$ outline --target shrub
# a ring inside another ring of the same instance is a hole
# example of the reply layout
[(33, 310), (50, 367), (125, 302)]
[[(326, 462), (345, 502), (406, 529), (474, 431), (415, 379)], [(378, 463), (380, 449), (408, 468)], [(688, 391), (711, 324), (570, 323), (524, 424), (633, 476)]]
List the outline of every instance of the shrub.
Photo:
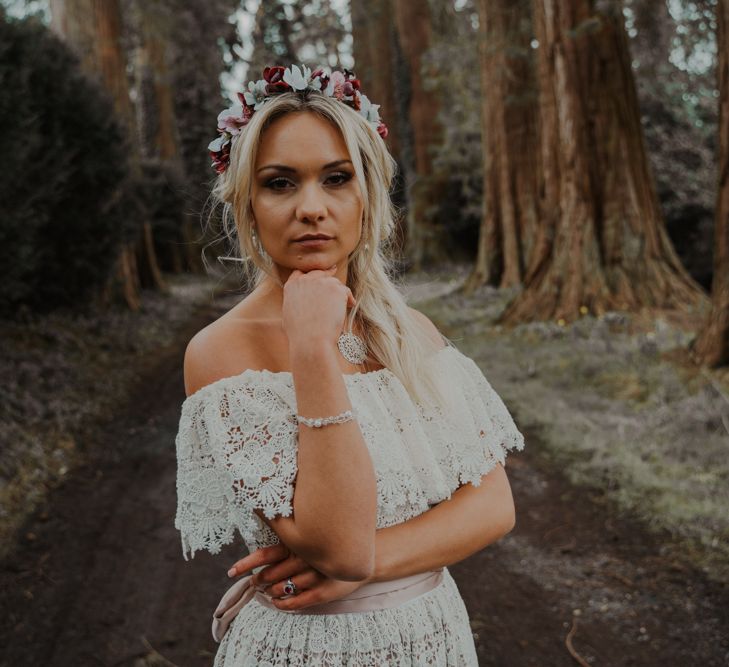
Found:
[(123, 215), (128, 198), (127, 183), (128, 168), (126, 139), (107, 95), (81, 72), (77, 57), (37, 19), (14, 20), (0, 14), (0, 190), (0, 277), (4, 288), (0, 297), (0, 314), (11, 315), (22, 303), (40, 312), (63, 306), (77, 305), (90, 299), (111, 273), (121, 243), (135, 236), (135, 221)]

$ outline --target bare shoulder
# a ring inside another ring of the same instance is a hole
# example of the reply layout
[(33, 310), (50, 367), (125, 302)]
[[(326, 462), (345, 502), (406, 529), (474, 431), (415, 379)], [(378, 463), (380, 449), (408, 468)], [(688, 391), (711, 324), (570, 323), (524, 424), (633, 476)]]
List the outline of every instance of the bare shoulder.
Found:
[(241, 317), (231, 317), (223, 316), (197, 332), (188, 343), (185, 351), (183, 364), (185, 393), (189, 396), (204, 387), (220, 379), (240, 374), (245, 370), (267, 368), (269, 360), (266, 353), (266, 346), (261, 343), (266, 338), (262, 333), (263, 325), (258, 321)]
[(439, 349), (445, 347), (445, 343), (442, 335), (433, 322), (423, 313), (409, 306), (408, 310), (413, 317), (421, 326), (424, 332), (429, 335), (435, 346)]

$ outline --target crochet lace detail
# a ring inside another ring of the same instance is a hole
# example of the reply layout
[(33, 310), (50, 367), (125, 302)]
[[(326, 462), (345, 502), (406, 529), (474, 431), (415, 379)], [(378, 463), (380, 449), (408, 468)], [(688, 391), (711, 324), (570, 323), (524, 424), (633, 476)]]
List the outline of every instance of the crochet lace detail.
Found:
[[(190, 395), (183, 403), (176, 443), (178, 470), (176, 527), (180, 532), (185, 560), (201, 549), (215, 554), (239, 532), (249, 551), (279, 542), (277, 535), (254, 511), (259, 510), (268, 518), (292, 515), (297, 471), (297, 436), (295, 392), (291, 373), (251, 370), (217, 381)], [(412, 400), (400, 380), (389, 369), (344, 376), (347, 390), (376, 471), (378, 502), (377, 528), (400, 523), (419, 515), (450, 496), (461, 484), (476, 484), (499, 463), (504, 464), (507, 450), (524, 448), (524, 441), (504, 404), (473, 361), (449, 345), (430, 358), (452, 404), (446, 407), (426, 408)], [(358, 613), (323, 615), (294, 614), (261, 606), (255, 598), (240, 611), (221, 642), (215, 660), (215, 667), (302, 665), (340, 666), (425, 665), (477, 667), (478, 662), (465, 604), (447, 568), (440, 586), (395, 608)]]
[[(260, 509), (267, 518), (292, 515), (297, 469), (297, 435), (295, 394), (291, 373), (249, 369), (238, 375), (221, 379), (200, 389), (184, 401), (176, 440), (178, 501), (175, 526), (180, 532), (185, 560), (200, 549), (215, 554), (239, 532), (250, 550), (279, 542), (277, 535), (253, 512)], [(481, 484), (481, 478), (506, 458), (507, 450), (524, 448), (524, 440), (503, 402), (474, 361), (448, 345), (431, 358), (454, 404), (447, 409), (425, 407), (413, 401), (400, 381), (389, 369), (343, 376), (377, 475), (378, 508), (377, 528), (381, 528), (411, 519), (448, 497), (463, 483)]]
[(213, 667), (295, 666), (346, 667), (410, 667), (414, 665), (445, 667), (479, 667), (466, 607), (454, 582), (446, 567), (443, 582), (436, 588), (395, 608), (359, 613), (308, 616), (271, 610), (254, 601), (245, 606), (234, 620), (219, 647)]

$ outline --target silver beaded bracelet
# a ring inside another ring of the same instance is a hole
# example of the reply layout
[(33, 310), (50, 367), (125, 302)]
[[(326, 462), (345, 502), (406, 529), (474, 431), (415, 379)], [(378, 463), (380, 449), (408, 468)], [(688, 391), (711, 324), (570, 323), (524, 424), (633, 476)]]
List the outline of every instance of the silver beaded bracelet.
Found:
[(334, 416), (319, 418), (309, 418), (298, 415), (296, 415), (297, 421), (306, 425), (306, 426), (319, 428), (326, 425), (338, 423), (343, 423), (354, 419), (355, 416), (351, 409)]

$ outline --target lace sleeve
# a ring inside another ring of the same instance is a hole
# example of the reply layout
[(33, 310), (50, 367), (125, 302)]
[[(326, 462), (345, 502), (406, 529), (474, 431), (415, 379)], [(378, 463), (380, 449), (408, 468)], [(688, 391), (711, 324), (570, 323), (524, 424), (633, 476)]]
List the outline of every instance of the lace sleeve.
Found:
[(507, 453), (513, 449), (520, 450), (524, 449), (524, 440), (505, 404), (474, 361), (452, 346), (449, 355), (440, 355), (439, 361), (442, 365), (439, 372), (445, 395), (450, 397), (451, 402), (444, 414), (439, 411), (440, 419), (423, 412), (423, 417), (428, 423), (433, 442), (437, 443), (437, 455), (441, 469), (448, 478), (448, 484), (452, 491), (468, 482), (479, 487), (483, 476), (490, 472), (498, 463), (505, 464)]
[(253, 511), (261, 510), (266, 517), (289, 516), (293, 513), (293, 499), (297, 469), (297, 428), (293, 411), (277, 393), (254, 379), (250, 382), (240, 381), (227, 387), (225, 382), (215, 383), (188, 397), (183, 405), (176, 442), (177, 464), (177, 508), (175, 526), (181, 533), (183, 555), (186, 560), (201, 548), (217, 555), (222, 545), (232, 542), (236, 528), (248, 543), (260, 527)]
[(474, 360), (459, 352), (457, 356), (466, 378), (463, 392), (474, 422), (472, 432), (476, 433), (481, 447), (481, 454), (487, 462), (485, 467), (474, 460), (471, 466), (465, 464), (461, 477), (461, 483), (471, 482), (478, 487), (482, 475), (492, 469), (498, 462), (504, 465), (509, 450), (524, 450), (524, 438), (501, 397), (494, 389)]

